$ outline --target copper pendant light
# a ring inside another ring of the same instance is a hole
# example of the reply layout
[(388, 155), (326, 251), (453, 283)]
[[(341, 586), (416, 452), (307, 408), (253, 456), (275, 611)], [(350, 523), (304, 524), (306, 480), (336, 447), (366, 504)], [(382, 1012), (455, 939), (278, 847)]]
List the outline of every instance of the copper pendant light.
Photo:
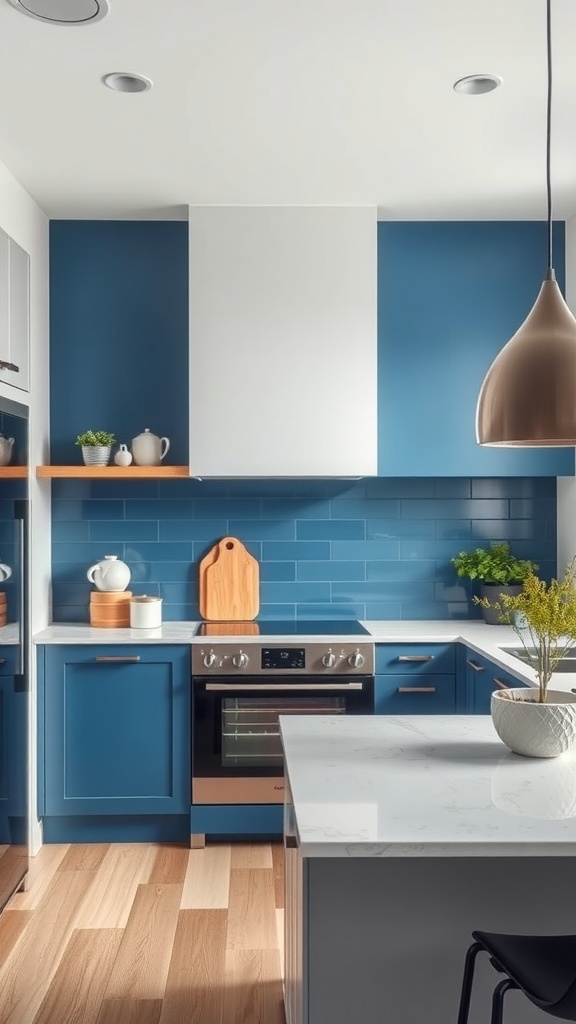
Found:
[(551, 30), (551, 0), (547, 0), (547, 62), (548, 76), (546, 160), (548, 248), (548, 269), (536, 301), (527, 318), (494, 360), (482, 384), (476, 409), (476, 437), (480, 445), (511, 447), (549, 447), (576, 446), (576, 320), (570, 311), (557, 284), (552, 264), (552, 214), (550, 160), (552, 83)]

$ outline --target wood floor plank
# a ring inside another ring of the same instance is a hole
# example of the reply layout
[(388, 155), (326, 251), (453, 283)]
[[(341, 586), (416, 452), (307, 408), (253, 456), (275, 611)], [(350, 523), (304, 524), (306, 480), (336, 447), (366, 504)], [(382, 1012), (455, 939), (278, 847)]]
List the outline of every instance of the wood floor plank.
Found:
[(125, 997), (147, 1001), (162, 1000), (167, 979), (173, 942), (178, 920), (182, 885), (139, 885), (105, 994), (106, 1001)]
[(11, 901), (11, 909), (23, 910), (36, 908), (51, 883), (52, 879), (69, 848), (69, 844), (47, 844), (42, 847), (36, 856), (30, 858), (28, 876), (28, 891), (14, 894)]
[(164, 999), (160, 1024), (221, 1024), (223, 1003), (226, 929), (226, 910), (186, 910), (180, 911)]
[(158, 1024), (162, 1008), (162, 1001), (135, 999), (126, 997), (104, 1001), (100, 1013), (97, 1019), (97, 1024)]
[(276, 908), (275, 911), (276, 927), (277, 945), (279, 953), (279, 957), (281, 970), (281, 975), (283, 978), (284, 952), (284, 931), (285, 917), (283, 908)]
[(174, 884), (183, 883), (185, 879), (190, 851), (188, 847), (172, 845), (167, 844), (160, 847), (157, 851), (156, 857), (149, 880), (150, 884)]
[(224, 909), (228, 908), (231, 849), (227, 844), (216, 844), (205, 848), (189, 851), (188, 865), (181, 902), (181, 909)]
[(271, 846), (270, 843), (235, 843), (231, 848), (231, 869), (248, 868), (272, 868), (273, 866)]
[(24, 930), (32, 917), (33, 910), (14, 910), (7, 908), (0, 916), (0, 969), (13, 952)]
[(124, 928), (127, 922), (138, 885), (148, 882), (156, 858), (157, 848), (143, 844), (114, 844), (107, 852), (96, 875), (96, 880), (90, 894), (90, 898), (85, 902), (77, 923), (77, 928)]
[(284, 847), (282, 843), (272, 843), (271, 848), (273, 865), (274, 879), (274, 896), (276, 909), (284, 907)]
[(230, 871), (230, 891), (227, 936), (227, 948), (232, 949), (275, 949), (277, 945), (274, 899), (273, 873), (271, 869), (236, 869)]
[(122, 931), (118, 929), (84, 929), (74, 931), (68, 943), (53, 979), (34, 1019), (34, 1024), (95, 1024), (122, 936)]
[(97, 870), (101, 865), (104, 858), (110, 847), (110, 844), (78, 844), (70, 847), (57, 868), (58, 871), (91, 870)]
[(95, 878), (95, 873), (77, 871), (57, 874), (38, 906), (38, 912), (31, 918), (20, 940), (0, 971), (0, 1021), (4, 1024), (31, 1024), (55, 973), (76, 922), (81, 907)]
[(285, 1024), (282, 988), (279, 976), (278, 950), (226, 950), (224, 1005), (222, 1024), (281, 1024)]

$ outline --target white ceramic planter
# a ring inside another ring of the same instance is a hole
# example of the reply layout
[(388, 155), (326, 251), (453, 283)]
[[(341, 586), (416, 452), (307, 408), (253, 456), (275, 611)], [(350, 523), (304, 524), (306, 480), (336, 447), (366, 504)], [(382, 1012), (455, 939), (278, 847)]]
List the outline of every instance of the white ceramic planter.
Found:
[(107, 466), (110, 458), (111, 450), (111, 446), (98, 446), (82, 446), (82, 453), (84, 464), (88, 466), (92, 465)]
[[(491, 712), (493, 724), (500, 739), (515, 753), (531, 757), (557, 757), (571, 747), (576, 740), (576, 694), (562, 691), (548, 691), (547, 700), (544, 704), (538, 702), (538, 691), (523, 687), (493, 692), (491, 699)], [(521, 700), (514, 700), (505, 694), (521, 697)]]

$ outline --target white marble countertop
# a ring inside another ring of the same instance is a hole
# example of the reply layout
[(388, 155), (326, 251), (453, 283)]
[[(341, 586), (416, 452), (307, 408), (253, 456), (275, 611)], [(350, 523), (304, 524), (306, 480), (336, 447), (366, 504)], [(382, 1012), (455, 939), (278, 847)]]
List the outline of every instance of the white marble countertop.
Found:
[[(342, 635), (337, 638), (343, 642), (359, 642), (372, 640), (376, 643), (437, 643), (462, 642), (480, 654), (484, 654), (502, 668), (518, 677), (518, 681), (534, 685), (534, 671), (501, 648), (519, 646), (520, 641), (512, 628), (502, 625), (490, 626), (481, 621), (408, 620), (404, 621), (363, 621), (363, 625), (369, 630), (369, 635), (363, 637), (356, 634)], [(65, 623), (52, 625), (35, 634), (33, 639), (36, 644), (176, 644), (180, 643), (205, 644), (217, 639), (221, 642), (234, 642), (239, 640), (238, 636), (222, 636), (211, 638), (194, 636), (200, 623), (196, 621), (170, 621), (155, 629), (114, 628), (110, 629), (92, 627), (86, 624)], [(576, 686), (576, 673), (555, 675), (554, 688), (569, 690)], [(266, 635), (266, 641), (272, 643), (298, 643), (298, 638), (292, 634)], [(328, 634), (306, 635), (306, 641), (334, 643), (334, 636)], [(242, 636), (242, 646), (261, 642), (261, 636)]]
[(490, 716), (335, 716), (281, 717), (281, 727), (296, 828), (302, 854), (307, 857), (365, 857), (574, 856), (576, 852), (576, 750), (552, 759), (526, 758), (510, 753), (494, 732)]

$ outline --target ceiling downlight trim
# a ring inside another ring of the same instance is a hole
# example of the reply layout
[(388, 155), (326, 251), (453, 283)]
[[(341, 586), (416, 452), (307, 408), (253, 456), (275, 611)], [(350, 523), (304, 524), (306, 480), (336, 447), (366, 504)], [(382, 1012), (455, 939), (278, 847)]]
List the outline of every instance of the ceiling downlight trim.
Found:
[(145, 76), (134, 73), (126, 72), (110, 72), (102, 76), (102, 81), (105, 86), (111, 90), (116, 92), (132, 94), (145, 92), (150, 90), (153, 84), (152, 80)]
[(41, 22), (66, 26), (75, 26), (92, 24), (103, 19), (109, 12), (109, 0), (8, 0), (11, 6), (25, 15)]

